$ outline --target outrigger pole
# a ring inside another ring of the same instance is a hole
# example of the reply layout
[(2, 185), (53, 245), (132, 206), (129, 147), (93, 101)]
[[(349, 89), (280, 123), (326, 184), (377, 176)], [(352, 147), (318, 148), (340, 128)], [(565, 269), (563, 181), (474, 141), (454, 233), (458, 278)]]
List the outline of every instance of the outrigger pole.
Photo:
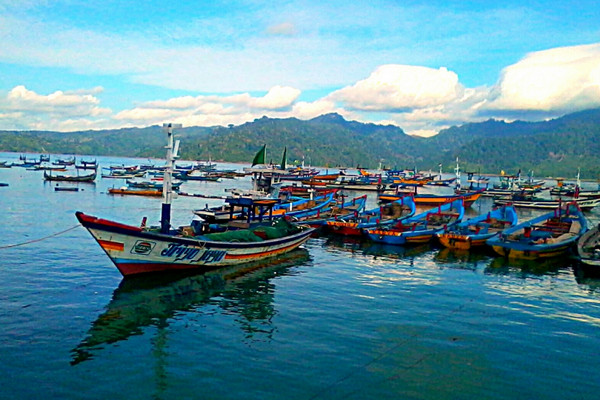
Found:
[(171, 203), (173, 198), (172, 183), (172, 176), (174, 169), (175, 159), (178, 158), (179, 140), (174, 142), (173, 132), (173, 128), (181, 128), (183, 124), (163, 123), (163, 130), (166, 130), (168, 138), (166, 149), (167, 149), (166, 162), (166, 167), (164, 172), (163, 189), (163, 202), (161, 212), (161, 233), (166, 234), (170, 231), (170, 225)]

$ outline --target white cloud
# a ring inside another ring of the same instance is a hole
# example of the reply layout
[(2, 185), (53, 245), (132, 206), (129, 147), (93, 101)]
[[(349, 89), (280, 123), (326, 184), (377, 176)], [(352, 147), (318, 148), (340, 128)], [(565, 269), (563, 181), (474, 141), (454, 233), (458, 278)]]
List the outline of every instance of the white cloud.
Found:
[(367, 78), (325, 95), (314, 101), (299, 101), (302, 91), (292, 86), (276, 85), (260, 97), (247, 92), (224, 95), (183, 96), (145, 102), (114, 113), (108, 108), (101, 107), (99, 94), (103, 92), (103, 87), (68, 91), (56, 91), (45, 96), (20, 85), (8, 91), (0, 100), (0, 122), (2, 129), (44, 129), (67, 130), (113, 128), (159, 124), (167, 120), (181, 123), (187, 126), (196, 125), (205, 126), (241, 124), (266, 115), (273, 118), (294, 117), (305, 120), (336, 111), (347, 119), (382, 124), (394, 123), (407, 133), (429, 137), (443, 128), (468, 122), (475, 122), (492, 117), (501, 119), (510, 112), (521, 111), (520, 119), (539, 120), (539, 112), (555, 113), (557, 117), (570, 110), (600, 106), (600, 44), (553, 49), (529, 54), (521, 61), (506, 68), (496, 87), (465, 88), (459, 81), (457, 74), (442, 67), (438, 69), (423, 67), (390, 64), (377, 67)]
[(250, 107), (258, 109), (275, 110), (290, 107), (299, 96), (301, 92), (300, 90), (290, 87), (275, 86), (269, 90), (269, 92), (263, 97), (254, 99), (249, 103)]
[(267, 29), (267, 33), (271, 35), (288, 36), (294, 36), (297, 32), (296, 26), (290, 22), (286, 22), (275, 25), (269, 26)]
[(494, 89), (493, 96), (485, 106), (485, 110), (496, 111), (552, 111), (561, 112), (578, 110), (600, 106), (600, 44), (556, 48), (529, 54), (520, 61), (504, 69), (498, 83)]
[(341, 102), (351, 109), (367, 111), (405, 111), (447, 103), (456, 99), (461, 94), (462, 88), (458, 81), (458, 77), (455, 73), (444, 68), (435, 69), (424, 67), (401, 65), (386, 65), (378, 67), (367, 79), (360, 81), (353, 85), (339, 90), (331, 94), (331, 98)]
[(14, 107), (39, 107), (43, 108), (50, 107), (67, 107), (81, 105), (95, 105), (99, 104), (99, 100), (93, 96), (88, 94), (71, 94), (60, 91), (57, 91), (47, 96), (43, 96), (25, 88), (25, 87), (21, 85), (12, 89), (8, 94), (7, 98), (10, 104)]

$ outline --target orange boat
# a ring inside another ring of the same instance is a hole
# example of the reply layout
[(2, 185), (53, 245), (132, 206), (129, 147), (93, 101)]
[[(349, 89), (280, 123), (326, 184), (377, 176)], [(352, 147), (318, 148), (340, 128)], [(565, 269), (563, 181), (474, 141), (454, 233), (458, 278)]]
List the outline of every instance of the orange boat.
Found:
[(150, 196), (159, 197), (163, 195), (162, 190), (140, 190), (124, 188), (109, 188), (108, 191), (109, 194), (131, 195), (146, 196)]
[[(445, 195), (423, 194), (413, 196), (415, 205), (418, 207), (423, 206), (436, 206), (459, 199), (463, 199), (464, 203), (464, 207), (470, 207), (473, 203), (479, 199), (483, 191), (477, 191), (475, 192), (458, 195)], [(395, 201), (407, 195), (405, 193), (403, 194), (383, 194), (379, 195), (379, 202), (386, 203)]]

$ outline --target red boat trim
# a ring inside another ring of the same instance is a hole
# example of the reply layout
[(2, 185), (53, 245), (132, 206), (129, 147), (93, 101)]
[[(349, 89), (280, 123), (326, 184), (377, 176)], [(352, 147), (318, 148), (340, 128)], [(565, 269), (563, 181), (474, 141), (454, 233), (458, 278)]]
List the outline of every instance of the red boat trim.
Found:
[(110, 227), (124, 229), (130, 231), (132, 230), (137, 232), (141, 232), (142, 228), (124, 224), (118, 223), (116, 222), (87, 215), (81, 212), (76, 212), (76, 216), (81, 224), (85, 227), (87, 223), (88, 224), (93, 224), (98, 225), (102, 228), (106, 227)]

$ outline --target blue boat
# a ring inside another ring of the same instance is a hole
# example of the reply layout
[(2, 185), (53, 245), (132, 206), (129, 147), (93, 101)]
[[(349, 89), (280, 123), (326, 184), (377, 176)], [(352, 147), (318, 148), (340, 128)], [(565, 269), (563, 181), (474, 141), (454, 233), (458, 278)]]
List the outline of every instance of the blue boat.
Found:
[(514, 226), (518, 223), (518, 217), (515, 208), (509, 205), (493, 208), (490, 212), (485, 213), (461, 222), (443, 232), (437, 234), (440, 243), (446, 247), (459, 250), (468, 250), (473, 247), (484, 246), (487, 240), (494, 236), (499, 234), (504, 229)]
[(383, 228), (367, 229), (365, 232), (370, 240), (379, 243), (398, 245), (428, 243), (438, 233), (450, 228), (458, 223), (462, 220), (465, 209), (464, 203), (461, 199), (457, 199), (400, 221), (396, 224), (387, 228)]
[(406, 196), (395, 201), (370, 210), (334, 220), (328, 220), (323, 226), (326, 232), (350, 236), (362, 236), (364, 230), (384, 227), (396, 223), (401, 220), (413, 216), (416, 210), (415, 202), (412, 196)]
[(337, 219), (340, 219), (359, 214), (363, 211), (366, 205), (367, 196), (363, 195), (344, 201), (331, 203), (328, 207), (318, 210), (316, 214), (305, 216), (297, 216), (292, 218), (292, 221), (299, 225), (309, 225), (313, 227), (321, 227), (328, 221), (333, 221)]
[(581, 210), (576, 203), (570, 202), (563, 204), (552, 211), (516, 225), (503, 231), (498, 235), (487, 240), (487, 244), (493, 248), (496, 253), (509, 258), (533, 260), (558, 256), (567, 252), (577, 241), (580, 236), (587, 231), (587, 221)]

